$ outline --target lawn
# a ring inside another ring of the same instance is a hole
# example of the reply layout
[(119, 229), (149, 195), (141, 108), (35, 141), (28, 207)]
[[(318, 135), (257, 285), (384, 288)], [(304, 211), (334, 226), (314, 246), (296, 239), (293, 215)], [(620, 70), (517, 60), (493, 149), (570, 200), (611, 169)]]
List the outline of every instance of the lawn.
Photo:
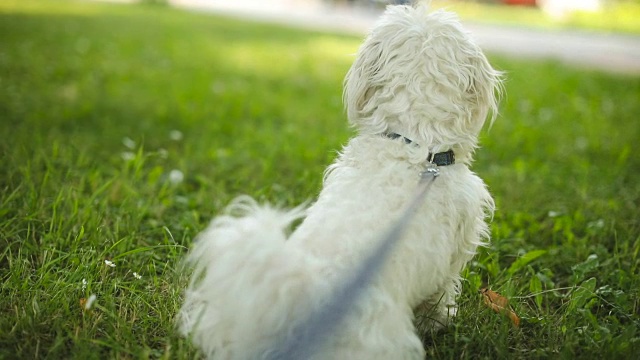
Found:
[[(176, 334), (173, 321), (187, 277), (179, 262), (197, 232), (236, 195), (245, 194), (289, 206), (314, 197), (319, 192), (323, 170), (351, 135), (341, 106), (341, 83), (361, 39), (356, 37), (291, 29), (151, 6), (110, 5), (84, 2), (4, 0), (0, 6), (0, 180), (0, 359), (67, 358), (193, 358), (198, 352)], [(499, 205), (492, 226), (492, 241), (466, 270), (458, 319), (445, 331), (425, 335), (428, 353), (433, 358), (629, 358), (640, 351), (640, 165), (639, 150), (640, 78), (582, 71), (554, 62), (537, 62), (490, 57), (495, 66), (509, 73), (500, 119), (483, 136), (474, 169), (487, 182)], [(519, 329), (484, 305), (478, 290), (484, 285), (508, 297), (522, 321)], [(93, 294), (96, 301), (84, 309)]]
[(586, 31), (621, 32), (631, 34), (640, 34), (640, 22), (638, 18), (640, 14), (640, 0), (618, 0), (602, 1), (603, 6), (599, 12), (582, 11), (568, 12), (561, 15), (547, 13), (539, 7), (523, 6), (505, 6), (494, 4), (502, 1), (487, 2), (462, 0), (432, 0), (434, 6), (447, 8), (457, 12), (463, 19), (476, 22), (540, 28), (552, 30), (557, 29), (579, 29)]

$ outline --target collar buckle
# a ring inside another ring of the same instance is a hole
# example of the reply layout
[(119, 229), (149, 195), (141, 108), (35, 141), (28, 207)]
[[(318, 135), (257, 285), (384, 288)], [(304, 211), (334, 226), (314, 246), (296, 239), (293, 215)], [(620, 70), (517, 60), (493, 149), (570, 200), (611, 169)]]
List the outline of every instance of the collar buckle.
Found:
[(449, 150), (445, 152), (435, 153), (430, 153), (428, 158), (428, 162), (439, 166), (445, 166), (455, 164), (455, 155), (453, 151), (454, 150)]

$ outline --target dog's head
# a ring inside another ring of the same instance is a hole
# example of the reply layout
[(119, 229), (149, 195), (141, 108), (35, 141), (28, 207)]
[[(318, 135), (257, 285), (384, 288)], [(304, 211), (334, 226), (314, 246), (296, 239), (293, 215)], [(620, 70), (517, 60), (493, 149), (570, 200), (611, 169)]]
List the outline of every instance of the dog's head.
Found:
[(365, 40), (358, 52), (355, 60), (345, 79), (344, 99), (350, 123), (362, 133), (370, 134), (395, 132), (437, 151), (452, 148), (463, 155), (472, 152), (477, 143), (477, 136), (488, 116), (492, 122), (497, 113), (502, 74), (491, 67), (483, 53), (468, 33), (464, 31), (456, 15), (445, 11), (428, 12), (426, 6), (390, 6)]

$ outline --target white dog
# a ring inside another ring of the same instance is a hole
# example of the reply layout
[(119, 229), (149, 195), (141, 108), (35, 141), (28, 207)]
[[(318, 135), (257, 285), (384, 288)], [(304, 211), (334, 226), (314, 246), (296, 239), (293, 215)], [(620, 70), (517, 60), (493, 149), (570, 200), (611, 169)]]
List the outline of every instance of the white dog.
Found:
[[(349, 120), (359, 134), (348, 142), (336, 161), (326, 171), (323, 188), (316, 202), (309, 207), (285, 211), (258, 205), (247, 197), (238, 199), (199, 236), (188, 258), (195, 269), (179, 318), (181, 329), (210, 359), (269, 359), (286, 357), (278, 347), (296, 338), (303, 320), (331, 304), (334, 292), (367, 258), (384, 232), (401, 217), (404, 208), (413, 198), (422, 172), (429, 163), (437, 163), (440, 174), (432, 183), (425, 200), (414, 214), (380, 270), (353, 303), (348, 313), (321, 342), (321, 348), (298, 358), (329, 359), (423, 359), (425, 351), (413, 323), (415, 308), (429, 308), (434, 317), (433, 324), (444, 324), (453, 312), (462, 269), (488, 237), (488, 227), (485, 220), (493, 212), (493, 201), (482, 180), (469, 170), (478, 134), (487, 118), (495, 119), (501, 84), (501, 73), (493, 69), (481, 51), (453, 14), (442, 11), (429, 13), (426, 7), (390, 6), (362, 45), (345, 81), (344, 98)], [(288, 230), (297, 219), (304, 219), (291, 234)]]

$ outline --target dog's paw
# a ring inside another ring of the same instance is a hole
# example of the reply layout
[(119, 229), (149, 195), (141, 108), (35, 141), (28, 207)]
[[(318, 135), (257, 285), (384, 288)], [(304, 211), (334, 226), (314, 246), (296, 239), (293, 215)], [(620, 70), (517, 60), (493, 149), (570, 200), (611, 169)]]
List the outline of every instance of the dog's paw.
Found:
[(446, 304), (442, 302), (425, 301), (414, 310), (416, 328), (422, 333), (427, 331), (440, 330), (450, 325), (457, 313), (457, 307), (456, 303)]

